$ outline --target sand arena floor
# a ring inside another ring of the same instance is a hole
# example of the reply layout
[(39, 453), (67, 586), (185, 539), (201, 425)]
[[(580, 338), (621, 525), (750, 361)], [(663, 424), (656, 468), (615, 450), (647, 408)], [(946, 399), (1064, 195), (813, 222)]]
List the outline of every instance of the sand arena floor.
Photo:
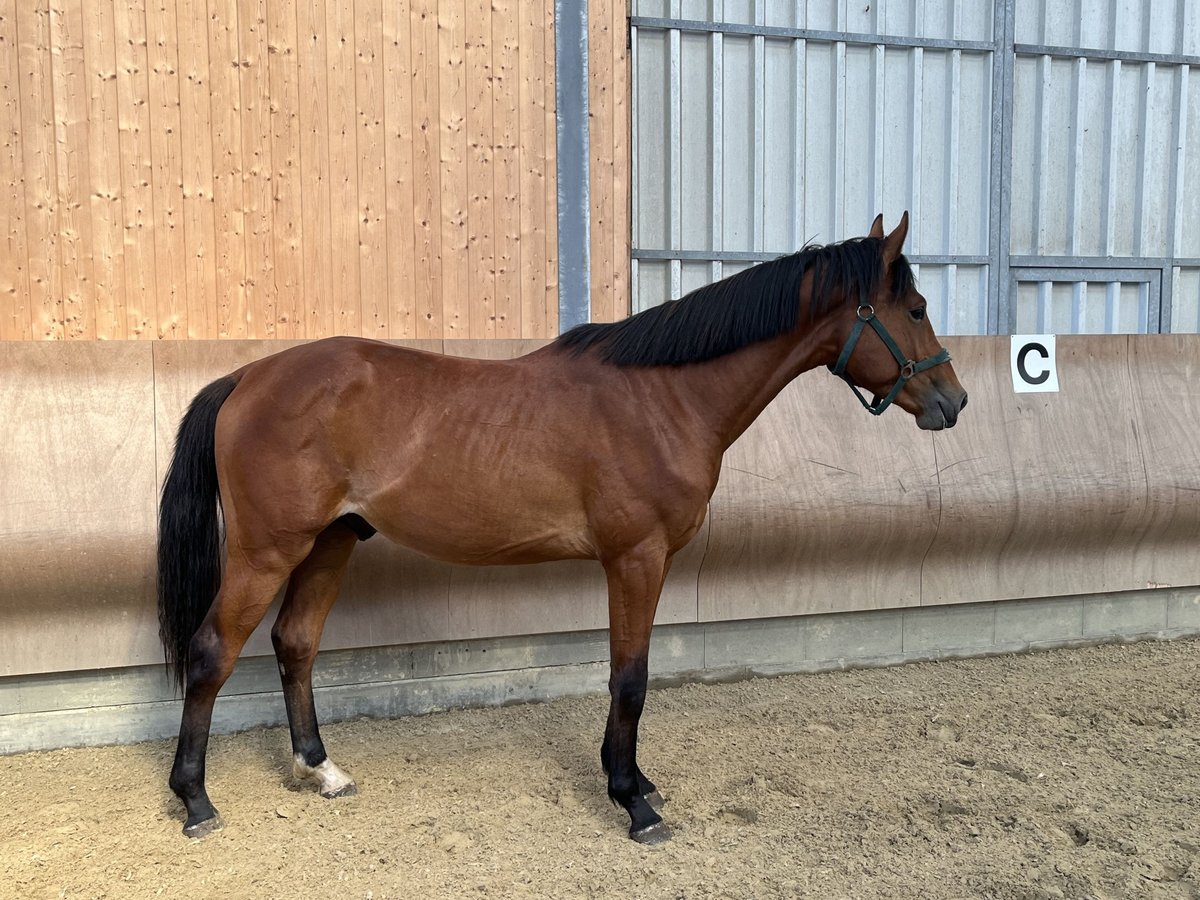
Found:
[(9, 756), (0, 792), (0, 897), (559, 898), (918, 898), (1200, 898), (1200, 641), (1140, 644), (653, 690), (642, 726), (641, 761), (669, 799), (664, 813), (675, 834), (669, 845), (648, 849), (626, 839), (627, 818), (607, 802), (597, 756), (608, 702), (598, 697), (500, 709), (457, 711), (417, 718), (335, 724), (323, 729), (332, 757), (359, 780), (359, 796), (330, 802), (291, 784), (286, 729), (261, 729), (213, 739), (208, 764), (210, 792), (227, 825), (202, 842), (181, 837), (182, 808), (165, 786), (174, 742)]

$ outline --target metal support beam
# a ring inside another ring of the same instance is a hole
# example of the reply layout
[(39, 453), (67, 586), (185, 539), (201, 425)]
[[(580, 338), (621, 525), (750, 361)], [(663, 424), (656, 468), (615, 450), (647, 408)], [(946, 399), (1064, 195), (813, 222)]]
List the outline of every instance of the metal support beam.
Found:
[(555, 70), (557, 169), (557, 217), (559, 272), (559, 329), (561, 333), (590, 320), (590, 180), (588, 82), (588, 0), (555, 0)]

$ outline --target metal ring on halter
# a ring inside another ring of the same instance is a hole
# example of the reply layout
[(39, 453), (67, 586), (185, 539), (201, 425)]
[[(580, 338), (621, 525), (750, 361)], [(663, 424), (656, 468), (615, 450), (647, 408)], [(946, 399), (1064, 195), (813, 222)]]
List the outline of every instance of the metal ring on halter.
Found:
[(900, 377), (905, 380), (911, 379), (916, 373), (916, 367), (917, 363), (915, 361), (909, 360), (901, 367)]
[[(875, 311), (872, 305), (868, 304), (863, 304), (858, 307), (857, 313), (859, 318), (864, 321), (867, 321), (875, 316)], [(868, 310), (867, 314), (863, 316), (863, 310)]]

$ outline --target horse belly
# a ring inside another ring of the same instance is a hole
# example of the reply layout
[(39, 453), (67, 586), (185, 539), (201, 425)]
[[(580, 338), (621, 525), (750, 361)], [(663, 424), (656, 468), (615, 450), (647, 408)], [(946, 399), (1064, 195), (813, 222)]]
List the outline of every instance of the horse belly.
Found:
[(517, 492), (504, 492), (499, 496), (477, 484), (473, 492), (462, 486), (443, 485), (443, 489), (431, 492), (403, 489), (376, 497), (362, 506), (361, 514), (388, 539), (429, 557), (446, 562), (478, 565), (531, 563), (559, 559), (592, 558), (595, 554), (583, 510), (562, 502), (535, 502)]

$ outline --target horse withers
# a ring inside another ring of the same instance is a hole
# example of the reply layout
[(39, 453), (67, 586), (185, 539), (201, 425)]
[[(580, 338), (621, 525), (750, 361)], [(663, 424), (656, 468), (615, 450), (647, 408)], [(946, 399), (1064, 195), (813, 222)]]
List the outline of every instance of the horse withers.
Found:
[[(183, 418), (161, 500), (158, 551), (159, 619), (168, 665), (185, 692), (179, 740), (169, 783), (186, 807), (185, 835), (199, 838), (222, 825), (205, 789), (205, 759), (214, 702), (247, 639), (285, 584), (284, 600), (272, 631), (290, 728), (295, 772), (329, 798), (355, 792), (354, 781), (325, 753), (314, 709), (311, 675), (325, 620), (339, 591), (354, 545), (376, 533), (437, 560), (486, 566), (581, 558), (598, 560), (607, 576), (611, 655), (610, 710), (600, 755), (612, 800), (628, 811), (633, 839), (652, 844), (670, 837), (658, 810), (662, 797), (637, 764), (637, 730), (645, 699), (649, 640), (659, 596), (673, 557), (701, 527), (725, 451), (791, 379), (818, 366), (829, 365), (876, 415), (893, 403), (913, 415), (922, 429), (952, 427), (968, 399), (932, 329), (903, 251), (908, 215), (886, 236), (878, 216), (868, 236), (831, 245), (807, 247), (613, 324), (584, 324), (527, 356), (504, 362), (453, 358), (356, 338), (330, 338), (292, 348), (243, 367), (202, 389)], [(226, 561), (222, 575), (220, 526), (223, 513)]]

